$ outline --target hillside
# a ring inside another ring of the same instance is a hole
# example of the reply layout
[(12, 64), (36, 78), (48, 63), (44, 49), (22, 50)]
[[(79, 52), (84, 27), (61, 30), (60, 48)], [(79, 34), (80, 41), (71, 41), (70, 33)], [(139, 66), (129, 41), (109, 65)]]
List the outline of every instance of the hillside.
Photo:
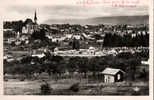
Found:
[(149, 17), (148, 15), (144, 15), (142, 16), (121, 16), (105, 17), (97, 17), (93, 18), (81, 19), (50, 19), (45, 21), (44, 23), (49, 24), (67, 24), (65, 23), (74, 24), (79, 24), (83, 25), (88, 24), (148, 24)]

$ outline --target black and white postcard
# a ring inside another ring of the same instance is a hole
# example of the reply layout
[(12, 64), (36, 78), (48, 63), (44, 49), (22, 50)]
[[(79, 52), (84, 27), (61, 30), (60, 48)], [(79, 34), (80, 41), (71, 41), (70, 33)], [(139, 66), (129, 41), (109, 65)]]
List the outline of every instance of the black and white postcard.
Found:
[(152, 14), (152, 0), (1, 0), (2, 22), (1, 34), (2, 56), (1, 62), (2, 84), (2, 94), (5, 96), (41, 96), (50, 96), (51, 99), (58, 97), (68, 96), (68, 98), (73, 96), (73, 98), (80, 96), (81, 97), (91, 97), (95, 99), (98, 97), (104, 99), (108, 97), (110, 98), (116, 97), (126, 99), (133, 97), (148, 100), (152, 100), (153, 92), (153, 28), (152, 23), (153, 19)]

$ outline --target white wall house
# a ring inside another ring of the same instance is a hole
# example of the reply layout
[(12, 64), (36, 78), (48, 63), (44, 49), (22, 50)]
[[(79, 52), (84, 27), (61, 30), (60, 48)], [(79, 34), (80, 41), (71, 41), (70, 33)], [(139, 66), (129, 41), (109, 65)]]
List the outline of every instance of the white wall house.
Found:
[(124, 73), (126, 73), (120, 69), (111, 68), (107, 68), (102, 72), (101, 72), (104, 76), (104, 82), (107, 83), (111, 83), (123, 81), (124, 77)]

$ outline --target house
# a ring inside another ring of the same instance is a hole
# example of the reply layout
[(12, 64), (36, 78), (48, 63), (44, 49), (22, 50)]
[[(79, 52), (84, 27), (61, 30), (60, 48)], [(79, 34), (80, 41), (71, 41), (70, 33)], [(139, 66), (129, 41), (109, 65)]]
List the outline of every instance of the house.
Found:
[(95, 54), (96, 49), (93, 47), (89, 47), (88, 51), (90, 55), (91, 54)]
[(32, 55), (30, 56), (35, 57), (41, 58), (45, 56), (44, 52), (40, 50), (33, 50)]
[(107, 68), (102, 72), (101, 72), (104, 76), (104, 82), (107, 83), (111, 83), (123, 81), (124, 77), (124, 73), (126, 73), (120, 69), (111, 68)]
[(148, 65), (149, 63), (149, 61), (141, 61), (141, 64), (144, 65)]
[(117, 54), (117, 51), (114, 49), (110, 50), (107, 52), (110, 56), (110, 54), (114, 56), (118, 55)]
[(12, 55), (6, 54), (8, 55), (4, 55), (3, 59), (7, 61), (7, 62), (11, 62), (15, 60)]

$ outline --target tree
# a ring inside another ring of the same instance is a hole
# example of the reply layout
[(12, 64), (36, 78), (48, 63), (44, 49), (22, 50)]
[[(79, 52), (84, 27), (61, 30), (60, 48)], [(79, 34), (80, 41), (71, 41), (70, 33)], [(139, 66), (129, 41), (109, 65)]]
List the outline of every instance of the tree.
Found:
[(48, 83), (46, 82), (48, 81), (43, 80), (43, 83), (41, 85), (41, 89), (40, 87), (41, 91), (41, 95), (50, 95), (52, 89)]
[(84, 73), (84, 77), (86, 78), (87, 76), (87, 72), (89, 71), (88, 66), (89, 68), (88, 62), (88, 58), (81, 58), (76, 62), (78, 62), (79, 70), (79, 72)]
[(78, 69), (77, 60), (80, 58), (78, 57), (74, 57), (70, 58), (67, 65), (69, 67), (67, 67), (69, 72), (73, 72), (77, 70)]
[(136, 72), (137, 68), (137, 65), (139, 65), (141, 61), (139, 60), (141, 59), (131, 58), (130, 58), (127, 63), (128, 64), (130, 73), (129, 73), (131, 76), (132, 81), (136, 80), (135, 79)]
[[(137, 35), (134, 37), (131, 36), (131, 34), (123, 35), (123, 36), (121, 35), (109, 33), (110, 34), (106, 34), (104, 38), (104, 42), (103, 45), (105, 47), (125, 47), (123, 46), (130, 47), (134, 47), (141, 46), (148, 47), (149, 45), (149, 41), (148, 43), (149, 39), (149, 34), (145, 34), (144, 36), (141, 32), (141, 35)], [(134, 32), (132, 33), (136, 34), (138, 33)]]
[(73, 49), (77, 49), (77, 51), (80, 47), (80, 45), (79, 40), (78, 40), (75, 38), (73, 38), (72, 47)]
[(22, 22), (24, 21), (20, 20), (19, 21), (5, 22), (4, 23), (4, 29), (12, 29), (16, 32), (22, 32), (22, 28), (24, 23)]
[(30, 63), (32, 61), (32, 57), (30, 56), (29, 56), (22, 58), (21, 61), (22, 64)]
[(119, 53), (117, 56), (118, 58), (122, 58), (127, 59), (132, 58), (134, 56), (129, 52), (121, 52), (123, 53)]
[(36, 32), (36, 30), (32, 33), (31, 38), (35, 39), (33, 40), (40, 39), (41, 41), (45, 41), (43, 40), (47, 39), (45, 35), (45, 31), (46, 33), (45, 29), (42, 29), (38, 30)]
[(92, 57), (89, 61), (89, 69), (92, 73), (93, 71), (93, 75), (96, 79), (96, 73), (100, 72), (101, 66), (104, 66), (99, 64), (101, 63), (98, 62), (99, 58), (95, 57), (93, 59)]

